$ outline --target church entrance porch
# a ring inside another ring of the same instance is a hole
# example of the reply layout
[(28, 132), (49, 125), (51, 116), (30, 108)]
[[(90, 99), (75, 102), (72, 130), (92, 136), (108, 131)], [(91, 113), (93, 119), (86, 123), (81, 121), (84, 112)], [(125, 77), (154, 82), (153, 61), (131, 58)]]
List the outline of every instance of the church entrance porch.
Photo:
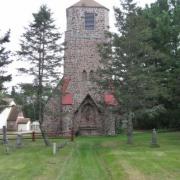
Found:
[(75, 114), (75, 118), (74, 119), (76, 126), (75, 128), (79, 135), (98, 135), (102, 134), (102, 124), (100, 116), (100, 112), (97, 106), (93, 100), (90, 95), (87, 95), (86, 97), (79, 107)]

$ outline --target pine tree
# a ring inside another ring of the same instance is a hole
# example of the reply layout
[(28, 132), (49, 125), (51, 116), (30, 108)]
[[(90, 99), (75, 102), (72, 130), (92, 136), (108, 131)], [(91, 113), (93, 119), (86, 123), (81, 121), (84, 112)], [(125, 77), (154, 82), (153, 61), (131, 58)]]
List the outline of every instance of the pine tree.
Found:
[(4, 36), (0, 38), (0, 111), (7, 105), (6, 101), (3, 100), (4, 96), (3, 90), (6, 88), (3, 87), (3, 83), (11, 80), (11, 75), (6, 75), (6, 71), (5, 67), (12, 62), (11, 61), (9, 58), (10, 52), (9, 50), (8, 52), (4, 46), (4, 44), (9, 42), (9, 40), (10, 32), (7, 32)]
[(20, 43), (21, 49), (18, 53), (21, 59), (29, 63), (29, 66), (26, 68), (21, 68), (20, 71), (23, 72), (28, 73), (34, 77), (34, 82), (36, 82), (37, 90), (37, 100), (40, 126), (43, 137), (46, 145), (49, 145), (46, 134), (42, 126), (44, 118), (43, 116), (44, 112), (44, 102), (45, 100), (43, 95), (44, 91), (44, 84), (51, 84), (58, 81), (60, 74), (60, 69), (62, 62), (62, 52), (63, 48), (60, 42), (61, 35), (58, 31), (54, 24), (54, 20), (52, 18), (52, 14), (50, 10), (44, 5), (40, 7), (39, 12), (33, 14), (34, 21), (30, 24), (28, 28), (26, 28), (26, 32), (23, 34), (21, 44)]
[(7, 49), (4, 46), (4, 44), (9, 42), (9, 38), (10, 32), (7, 32), (4, 36), (0, 38), (0, 91), (4, 90), (3, 89), (3, 83), (7, 81), (10, 81), (11, 79), (11, 75), (5, 75), (6, 71), (4, 68), (6, 66), (11, 63), (11, 59), (10, 61), (9, 58), (10, 52), (5, 50)]
[(141, 113), (147, 112), (152, 114), (156, 114), (156, 112), (162, 110), (162, 106), (157, 104), (157, 98), (159, 94), (164, 93), (163, 88), (158, 85), (158, 80), (155, 76), (156, 74), (155, 57), (162, 58), (160, 53), (159, 55), (149, 44), (149, 41), (151, 37), (151, 31), (148, 26), (148, 22), (142, 14), (142, 10), (135, 5), (132, 0), (121, 0), (121, 8), (115, 8), (116, 24), (119, 33), (111, 34), (111, 41), (108, 43), (103, 45), (100, 51), (102, 58), (103, 67), (100, 71), (105, 78), (103, 80), (101, 84), (108, 86), (110, 79), (115, 89), (116, 98), (120, 101), (120, 108), (127, 123), (127, 127), (128, 143), (131, 144), (132, 143), (133, 125), (133, 121), (136, 116)]
[(180, 16), (180, 0), (158, 0), (149, 7), (144, 10), (144, 14), (146, 18), (149, 22), (149, 27), (152, 31), (152, 35), (150, 43), (153, 49), (159, 50), (159, 53), (163, 54), (164, 58), (156, 58), (156, 66), (158, 70), (157, 78), (159, 79), (159, 83), (163, 84), (163, 86), (167, 88), (168, 92), (168, 96), (161, 97), (161, 100), (165, 105), (167, 109), (167, 113), (165, 117), (169, 123), (172, 127), (176, 127), (178, 122), (178, 125), (180, 125), (179, 117), (180, 113), (180, 92), (180, 80), (179, 76), (180, 70), (180, 65), (179, 61), (180, 57), (180, 20), (179, 22)]

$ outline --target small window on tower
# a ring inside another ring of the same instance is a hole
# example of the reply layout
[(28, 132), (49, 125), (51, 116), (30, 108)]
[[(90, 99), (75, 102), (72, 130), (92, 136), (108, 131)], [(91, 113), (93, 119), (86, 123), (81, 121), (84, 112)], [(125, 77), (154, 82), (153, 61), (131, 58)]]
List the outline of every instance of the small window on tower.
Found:
[(95, 14), (93, 13), (85, 13), (85, 30), (94, 30), (95, 24)]
[(87, 72), (84, 70), (83, 69), (82, 76), (82, 81), (86, 81), (87, 79)]
[(89, 74), (89, 79), (90, 81), (94, 81), (94, 71), (92, 69)]

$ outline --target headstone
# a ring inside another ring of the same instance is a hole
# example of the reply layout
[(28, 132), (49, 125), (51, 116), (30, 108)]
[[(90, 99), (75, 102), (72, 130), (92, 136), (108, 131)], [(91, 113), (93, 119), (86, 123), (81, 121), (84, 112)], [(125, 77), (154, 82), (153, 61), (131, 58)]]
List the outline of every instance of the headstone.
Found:
[(74, 128), (72, 128), (71, 131), (71, 140), (73, 143), (74, 139)]
[(55, 155), (57, 150), (56, 145), (56, 143), (53, 143), (53, 155)]
[(22, 135), (21, 134), (17, 134), (16, 139), (16, 146), (17, 148), (21, 148), (22, 146)]
[(7, 135), (7, 131), (6, 126), (3, 126), (3, 142), (1, 143), (6, 144), (8, 144)]
[(32, 134), (32, 140), (34, 143), (35, 139), (35, 131), (33, 131)]
[(157, 133), (155, 127), (152, 131), (152, 136), (151, 143), (151, 147), (159, 147), (158, 143), (157, 142)]
[(127, 144), (132, 144), (133, 142), (133, 131), (130, 129), (128, 129), (127, 134)]
[(5, 153), (8, 154), (9, 154), (9, 149), (7, 135), (7, 130), (6, 126), (3, 126), (3, 142), (2, 143), (4, 144), (5, 148)]
[(11, 152), (10, 151), (8, 144), (4, 144), (5, 148), (5, 152), (7, 155)]

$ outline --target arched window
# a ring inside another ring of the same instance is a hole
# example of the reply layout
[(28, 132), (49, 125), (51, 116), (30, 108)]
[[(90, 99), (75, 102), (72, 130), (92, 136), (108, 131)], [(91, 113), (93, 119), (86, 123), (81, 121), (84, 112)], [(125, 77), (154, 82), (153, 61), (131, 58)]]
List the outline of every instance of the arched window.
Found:
[(82, 81), (86, 81), (87, 79), (87, 72), (84, 70), (83, 69), (82, 76)]
[(92, 69), (89, 74), (89, 80), (92, 81), (94, 80), (94, 71)]

